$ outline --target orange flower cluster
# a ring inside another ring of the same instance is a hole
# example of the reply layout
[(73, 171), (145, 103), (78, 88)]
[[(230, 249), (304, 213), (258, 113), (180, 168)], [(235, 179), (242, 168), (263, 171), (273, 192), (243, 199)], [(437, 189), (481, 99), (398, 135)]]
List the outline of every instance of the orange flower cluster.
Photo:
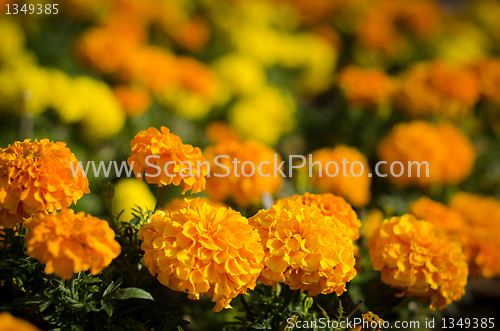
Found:
[(168, 128), (162, 126), (160, 131), (152, 127), (137, 134), (131, 142), (132, 151), (127, 161), (138, 179), (142, 180), (144, 170), (147, 183), (156, 183), (159, 187), (172, 184), (184, 187), (182, 194), (191, 189), (191, 193), (198, 193), (205, 189), (208, 164), (202, 154), (200, 149), (187, 144), (183, 144), (179, 136), (169, 132)]
[[(205, 156), (210, 162), (211, 176), (207, 178), (207, 194), (211, 197), (216, 200), (222, 201), (230, 197), (240, 206), (246, 206), (250, 204), (258, 204), (261, 202), (263, 193), (268, 193), (273, 194), (279, 189), (283, 179), (281, 175), (274, 176), (274, 162), (281, 163), (281, 158), (276, 151), (259, 142), (252, 140), (240, 140), (229, 130), (222, 130), (217, 134), (211, 133), (217, 143), (207, 147), (204, 151)], [(237, 167), (232, 163), (236, 158), (240, 163)], [(217, 156), (228, 156), (229, 158), (218, 158), (216, 162), (222, 165), (215, 164)], [(228, 174), (227, 176), (219, 177), (215, 176), (215, 174), (221, 175)], [(222, 136), (230, 139), (220, 139)]]
[(348, 237), (347, 226), (335, 218), (323, 215), (321, 210), (314, 205), (307, 206), (290, 198), (286, 204), (273, 205), (269, 210), (262, 210), (249, 219), (249, 223), (259, 232), (265, 254), (264, 262), (265, 266), (259, 279), (266, 285), (274, 286), (278, 283), (285, 283), (293, 290), (308, 291), (308, 295), (312, 296), (334, 292), (339, 296), (345, 291), (346, 285), (356, 275), (354, 254), (352, 240)]
[(431, 222), (420, 220), (409, 214), (384, 220), (379, 228), (371, 236), (369, 242), (369, 251), (373, 268), (381, 272), (382, 281), (404, 291), (401, 295), (415, 296), (431, 301), (430, 308), (434, 310), (442, 309), (451, 303), (460, 299), (464, 294), (468, 276), (468, 266), (460, 244), (457, 240), (438, 231), (436, 227)]
[(500, 201), (492, 197), (485, 197), (463, 192), (455, 194), (449, 202), (450, 207), (457, 211), (463, 216), (467, 223), (466, 227), (461, 229), (462, 232), (467, 232), (469, 236), (463, 235), (468, 240), (464, 240), (464, 244), (471, 253), (471, 272), (474, 276), (481, 277), (495, 277), (500, 275), (500, 266), (498, 262), (500, 258), (500, 222)]
[(84, 193), (89, 193), (88, 181), (79, 170), (74, 177), (72, 170), (78, 168), (78, 162), (75, 156), (63, 142), (52, 142), (47, 139), (32, 142), (28, 139), (22, 142), (18, 141), (4, 149), (0, 149), (0, 225), (7, 227), (12, 227), (38, 212), (51, 212), (68, 207), (82, 197)]
[(340, 72), (337, 83), (344, 92), (348, 101), (354, 105), (364, 107), (372, 107), (390, 103), (395, 90), (395, 84), (391, 79), (384, 71), (377, 69), (365, 69), (353, 66), (348, 66)]
[(496, 58), (488, 58), (475, 62), (472, 66), (473, 70), (474, 70), (478, 77), (481, 94), (486, 98), (495, 102), (500, 103), (500, 93), (498, 92), (500, 89), (500, 59)]
[[(175, 212), (179, 211), (183, 208), (185, 208), (185, 199), (181, 198), (174, 198), (166, 204), (159, 208), (161, 211), (168, 212)], [(205, 204), (217, 208), (229, 208), (229, 206), (228, 206), (223, 203), (216, 201), (214, 201), (205, 197), (199, 197), (198, 199), (197, 197), (199, 205)]]
[[(413, 121), (413, 122), (397, 124), (379, 143), (378, 150), (379, 159), (388, 162), (381, 167), (391, 182), (404, 188), (410, 185), (417, 185), (421, 187), (427, 187), (432, 184), (453, 184), (461, 182), (468, 177), (472, 170), (476, 156), (475, 148), (467, 136), (451, 124), (440, 124), (436, 125), (425, 121)], [(419, 165), (413, 162), (420, 163), (420, 176), (417, 177)], [(393, 172), (396, 176), (391, 175), (390, 166), (393, 166)], [(402, 165), (395, 162), (401, 162), (404, 169), (400, 169)], [(428, 169), (428, 177), (425, 169)], [(426, 161), (427, 165), (421, 163)]]
[(150, 94), (145, 89), (141, 88), (125, 86), (118, 86), (114, 88), (114, 93), (118, 100), (121, 104), (126, 113), (130, 116), (137, 116), (143, 114), (150, 106), (152, 102)]
[(352, 208), (350, 204), (345, 201), (343, 197), (336, 196), (330, 193), (326, 194), (312, 194), (307, 192), (303, 195), (294, 194), (292, 197), (276, 200), (274, 204), (284, 206), (288, 205), (288, 200), (293, 200), (307, 206), (313, 205), (321, 210), (322, 215), (335, 218), (347, 226), (348, 237), (353, 241), (359, 239), (359, 228), (361, 227), (361, 223), (356, 213)]
[(429, 62), (421, 63), (412, 67), (402, 74), (400, 91), (396, 98), (398, 105), (408, 114), (415, 117), (422, 117), (432, 115), (453, 118), (458, 118), (470, 111), (470, 110), (478, 100), (480, 95), (480, 87), (478, 79), (473, 70), (465, 66), (456, 66), (437, 61), (433, 62)]
[(196, 199), (192, 200), (186, 199), (184, 205), (177, 211), (157, 211), (146, 225), (139, 230), (139, 237), (143, 242), (141, 247), (145, 251), (144, 264), (153, 276), (157, 274), (160, 282), (173, 290), (187, 292), (190, 299), (199, 299), (200, 295), (212, 296), (212, 302), (216, 303), (213, 311), (220, 311), (224, 308), (231, 308), (229, 304), (233, 298), (240, 294), (246, 294), (246, 289), (253, 289), (263, 267), (262, 261), (264, 256), (258, 233), (249, 226), (248, 220), (232, 209), (213, 207)]
[(30, 230), (26, 236), (27, 253), (32, 257), (38, 259), (41, 264), (46, 264), (45, 274), (53, 274), (64, 279), (71, 279), (76, 272), (90, 270), (93, 275), (98, 274), (116, 258), (121, 252), (120, 244), (115, 239), (115, 234), (107, 222), (80, 212), (76, 214), (72, 209), (64, 209), (58, 213), (46, 214), (40, 213), (25, 222), (25, 227)]
[[(313, 170), (312, 178), (313, 184), (321, 193), (331, 193), (343, 197), (354, 206), (360, 208), (365, 206), (369, 202), (371, 195), (370, 191), (371, 179), (368, 175), (370, 168), (366, 157), (355, 148), (341, 145), (332, 148), (325, 148), (312, 152)], [(345, 177), (342, 162), (345, 158), (348, 162), (345, 172)], [(363, 173), (358, 177), (352, 175), (353, 173), (357, 175), (361, 173), (361, 167), (359, 163), (363, 165)], [(338, 168), (333, 164), (329, 164), (329, 162), (336, 162)], [(326, 173), (327, 163), (330, 176)], [(321, 174), (318, 166), (321, 165)], [(333, 176), (338, 171), (337, 175)]]

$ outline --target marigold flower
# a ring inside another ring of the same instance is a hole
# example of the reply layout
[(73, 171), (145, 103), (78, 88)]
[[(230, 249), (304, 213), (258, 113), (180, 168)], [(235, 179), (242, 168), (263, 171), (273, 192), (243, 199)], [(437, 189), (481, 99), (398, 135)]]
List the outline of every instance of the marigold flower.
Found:
[(340, 72), (337, 83), (344, 92), (349, 102), (357, 106), (372, 107), (390, 103), (395, 90), (395, 85), (389, 76), (384, 71), (376, 69), (365, 69), (353, 66), (348, 66)]
[[(231, 140), (226, 143), (220, 143), (209, 146), (205, 149), (204, 153), (210, 162), (211, 176), (207, 178), (207, 194), (212, 198), (216, 200), (223, 201), (230, 196), (239, 206), (246, 206), (254, 203), (258, 204), (262, 199), (262, 195), (265, 191), (273, 195), (279, 188), (283, 179), (280, 175), (274, 176), (274, 170), (275, 156), (278, 166), (281, 161), (281, 157), (273, 149), (253, 140), (240, 141), (238, 140)], [(236, 158), (240, 163), (236, 170), (232, 162)], [(217, 163), (224, 165), (220, 166), (215, 163), (215, 158), (222, 155), (227, 157), (217, 159)], [(221, 177), (216, 177), (215, 174), (223, 175), (227, 173), (227, 176)]]
[(289, 198), (286, 205), (275, 205), (267, 210), (262, 210), (248, 220), (250, 224), (257, 229), (260, 235), (265, 254), (265, 266), (260, 278), (265, 285), (274, 286), (278, 283), (285, 283), (293, 290), (308, 291), (308, 295), (312, 296), (334, 292), (340, 296), (346, 289), (346, 283), (356, 276), (354, 252), (352, 240), (348, 237), (347, 226), (337, 219), (333, 217), (323, 215), (321, 210), (314, 205), (307, 206)]
[[(185, 199), (181, 198), (173, 198), (173, 199), (158, 209), (167, 212), (171, 212), (178, 211), (185, 207)], [(221, 202), (215, 201), (205, 197), (198, 197), (198, 202), (200, 205), (205, 203), (210, 206), (217, 208), (229, 208), (229, 206)]]
[(138, 116), (144, 113), (150, 107), (152, 102), (150, 94), (145, 89), (133, 87), (123, 86), (118, 86), (114, 88), (114, 93), (117, 98), (121, 104), (126, 113), (130, 116)]
[[(312, 176), (313, 185), (322, 193), (326, 193), (330, 192), (336, 195), (344, 197), (350, 203), (356, 207), (364, 207), (369, 201), (371, 196), (370, 191), (371, 179), (368, 175), (370, 168), (366, 157), (355, 148), (340, 145), (333, 148), (325, 148), (312, 152), (313, 170), (313, 178)], [(343, 171), (343, 166), (342, 162), (345, 158), (348, 164), (344, 175)], [(336, 162), (338, 168), (333, 164), (330, 162)], [(361, 173), (358, 177), (352, 175)], [(327, 170), (330, 175), (326, 174)]]
[(381, 271), (381, 277), (383, 282), (404, 291), (400, 295), (415, 296), (431, 301), (430, 308), (434, 310), (442, 309), (454, 301), (458, 300), (464, 295), (468, 274), (468, 266), (460, 244), (456, 239), (439, 232), (432, 222), (419, 220), (409, 213), (399, 217), (394, 217), (384, 220), (379, 229), (373, 232), (370, 238), (368, 246), (372, 264), (374, 270)]
[(130, 156), (127, 161), (138, 179), (142, 180), (142, 174), (145, 170), (145, 177), (147, 182), (156, 184), (160, 187), (166, 185), (173, 184), (184, 188), (182, 194), (191, 189), (191, 193), (197, 193), (203, 191), (205, 188), (208, 163), (203, 156), (200, 149), (187, 144), (183, 144), (180, 137), (170, 132), (168, 128), (162, 126), (160, 131), (152, 127), (137, 134), (131, 142), (132, 150)]
[(144, 264), (153, 276), (158, 274), (158, 281), (173, 290), (187, 292), (190, 299), (199, 299), (200, 295), (212, 296), (212, 302), (216, 303), (213, 311), (220, 311), (224, 308), (231, 308), (228, 303), (239, 294), (246, 294), (246, 290), (254, 288), (263, 267), (262, 261), (264, 256), (258, 233), (249, 226), (248, 221), (237, 212), (229, 208), (219, 208), (210, 206), (205, 203), (200, 203), (199, 199), (185, 199), (185, 204), (177, 211), (158, 211), (154, 214), (146, 225), (139, 230), (139, 237), (143, 242), (141, 247), (145, 251)]
[(417, 117), (422, 117), (432, 115), (454, 118), (458, 118), (467, 113), (479, 99), (480, 86), (477, 78), (473, 71), (466, 67), (453, 66), (439, 62), (420, 63), (411, 68), (401, 76), (401, 83), (400, 92), (396, 98), (399, 105), (406, 112), (412, 116)]
[(369, 238), (373, 232), (375, 230), (379, 228), (381, 223), (384, 219), (384, 215), (382, 211), (378, 209), (371, 209), (368, 213), (363, 219), (361, 229), (361, 235), (365, 238)]
[(449, 202), (450, 207), (454, 210), (458, 211), (465, 219), (467, 223), (466, 227), (460, 230), (464, 232), (460, 238), (464, 238), (463, 244), (470, 253), (471, 265), (470, 263), (471, 274), (477, 277), (495, 277), (500, 275), (500, 266), (498, 262), (500, 258), (500, 227), (500, 201), (492, 197), (485, 197), (463, 192), (454, 195)]
[(113, 207), (115, 216), (121, 215), (119, 221), (123, 221), (128, 222), (133, 219), (133, 209), (137, 209), (139, 206), (143, 211), (150, 210), (154, 210), (156, 199), (154, 195), (150, 190), (147, 184), (134, 178), (123, 178), (114, 186), (114, 192)]
[(64, 209), (57, 213), (46, 214), (40, 213), (25, 222), (25, 227), (29, 229), (26, 239), (27, 251), (30, 256), (39, 260), (40, 264), (46, 264), (45, 274), (54, 274), (63, 279), (71, 279), (74, 273), (90, 270), (93, 275), (99, 274), (109, 263), (121, 253), (121, 247), (115, 239), (115, 234), (107, 222), (82, 212), (76, 213), (71, 209)]
[(487, 98), (496, 102), (500, 103), (500, 95), (498, 92), (500, 88), (500, 59), (496, 58), (488, 58), (478, 61), (472, 65), (472, 67), (478, 77), (480, 85), (480, 90), (483, 96)]
[(274, 205), (287, 205), (289, 200), (293, 200), (305, 205), (308, 206), (312, 205), (318, 207), (321, 211), (322, 215), (332, 217), (338, 220), (347, 226), (348, 237), (353, 241), (359, 238), (359, 228), (361, 227), (361, 223), (356, 213), (352, 208), (350, 204), (345, 201), (344, 198), (329, 193), (327, 194), (312, 194), (307, 192), (303, 195), (296, 194), (291, 197), (280, 199), (275, 201)]
[(39, 331), (41, 330), (30, 323), (20, 318), (12, 316), (9, 312), (4, 311), (0, 313), (0, 331)]
[(77, 168), (79, 162), (64, 142), (52, 142), (46, 139), (32, 141), (28, 138), (22, 142), (18, 141), (4, 149), (0, 149), (0, 225), (7, 227), (12, 227), (26, 218), (38, 212), (51, 212), (68, 207), (82, 197), (84, 193), (89, 193), (88, 181), (79, 170), (75, 176), (72, 172), (72, 167)]
[[(461, 182), (468, 177), (472, 170), (476, 156), (476, 152), (472, 143), (465, 134), (451, 124), (440, 124), (436, 125), (425, 121), (413, 121), (413, 122), (397, 124), (384, 139), (378, 144), (378, 151), (379, 159), (388, 162), (381, 167), (391, 182), (402, 187), (406, 187), (410, 185), (417, 185), (423, 187), (427, 187), (432, 184), (453, 184)], [(391, 174), (390, 167), (393, 167), (392, 173), (397, 176)]]

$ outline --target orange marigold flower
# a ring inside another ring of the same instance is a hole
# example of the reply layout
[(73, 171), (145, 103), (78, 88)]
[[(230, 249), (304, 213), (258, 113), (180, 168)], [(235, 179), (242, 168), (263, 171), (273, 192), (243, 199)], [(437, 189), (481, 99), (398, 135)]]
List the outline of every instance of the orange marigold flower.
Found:
[(314, 205), (306, 206), (289, 198), (286, 205), (275, 205), (267, 210), (262, 210), (248, 220), (250, 224), (257, 229), (260, 235), (265, 254), (265, 266), (260, 278), (265, 285), (274, 286), (278, 283), (285, 283), (293, 290), (308, 291), (308, 295), (312, 296), (334, 292), (340, 296), (346, 289), (346, 283), (356, 276), (353, 242), (347, 235), (347, 226), (340, 221), (333, 217), (323, 215), (321, 210)]
[(382, 211), (378, 209), (371, 209), (368, 213), (363, 219), (361, 229), (361, 235), (365, 238), (369, 238), (373, 232), (375, 230), (379, 228), (381, 223), (384, 219), (384, 215)]
[(0, 313), (0, 331), (39, 331), (41, 330), (30, 323), (20, 318), (14, 317), (8, 312), (5, 311)]
[(462, 236), (469, 240), (463, 242), (466, 249), (470, 251), (471, 259), (471, 274), (477, 277), (495, 277), (500, 275), (500, 266), (498, 262), (500, 258), (500, 222), (500, 201), (492, 197), (485, 197), (463, 192), (454, 195), (449, 204), (452, 209), (458, 211), (465, 219), (467, 223), (467, 227), (461, 229), (462, 232), (467, 232), (468, 236), (465, 234)]
[[(181, 198), (174, 198), (166, 204), (159, 208), (161, 210), (165, 212), (172, 212), (181, 210), (185, 205), (185, 199)], [(230, 207), (221, 202), (211, 200), (211, 199), (204, 197), (198, 197), (199, 204), (207, 204), (210, 206), (218, 208), (228, 208)]]
[[(271, 194), (275, 193), (279, 188), (283, 179), (279, 174), (275, 177), (273, 163), (280, 164), (282, 159), (275, 150), (256, 141), (250, 140), (241, 141), (237, 140), (230, 140), (230, 141), (209, 146), (205, 149), (204, 153), (210, 162), (210, 167), (212, 175), (207, 179), (207, 194), (215, 200), (223, 201), (230, 196), (239, 206), (245, 206), (255, 203), (257, 204), (261, 202), (263, 193), (267, 192)], [(236, 168), (232, 163), (236, 158), (240, 163)], [(216, 164), (215, 159), (220, 155), (229, 157), (218, 158)], [(216, 177), (215, 174), (223, 175), (228, 174), (227, 176), (221, 177)]]
[(58, 213), (45, 214), (41, 213), (26, 221), (25, 225), (29, 230), (26, 236), (27, 251), (30, 256), (39, 260), (40, 264), (46, 264), (45, 274), (54, 274), (63, 279), (71, 279), (74, 273), (90, 270), (93, 275), (99, 274), (109, 263), (121, 253), (121, 247), (115, 239), (115, 234), (107, 222), (80, 212), (76, 214), (72, 209), (64, 209)]
[(150, 107), (152, 102), (150, 94), (145, 89), (127, 86), (118, 86), (114, 88), (114, 93), (118, 100), (121, 104), (126, 113), (130, 116), (137, 116), (143, 114)]
[(218, 121), (216, 121), (209, 124), (206, 129), (206, 134), (210, 141), (214, 143), (224, 143), (230, 141), (238, 141), (241, 139), (236, 132), (228, 124)]
[(142, 180), (142, 174), (145, 170), (145, 177), (147, 182), (156, 184), (160, 187), (166, 185), (173, 184), (184, 188), (182, 194), (191, 189), (191, 193), (201, 192), (205, 189), (208, 164), (202, 154), (200, 149), (187, 144), (183, 144), (179, 136), (169, 132), (168, 128), (162, 126), (160, 131), (152, 127), (137, 134), (131, 142), (132, 150), (130, 156), (127, 161), (138, 179)]
[(500, 58), (487, 58), (476, 62), (472, 66), (473, 69), (478, 77), (480, 86), (480, 90), (483, 96), (489, 99), (500, 103), (500, 93), (497, 92), (500, 90)]
[(425, 62), (412, 67), (401, 76), (401, 81), (400, 92), (396, 98), (399, 105), (406, 112), (412, 116), (419, 117), (434, 115), (453, 118), (458, 118), (470, 111), (479, 98), (480, 88), (478, 80), (473, 71), (467, 67), (459, 67), (439, 62)]
[(349, 102), (357, 106), (372, 107), (384, 104), (388, 104), (392, 101), (392, 97), (395, 91), (395, 85), (389, 76), (384, 71), (377, 69), (365, 69), (353, 66), (348, 66), (341, 71), (338, 78), (338, 85), (344, 92)]
[[(323, 148), (312, 153), (313, 169), (312, 180), (314, 185), (322, 193), (331, 193), (343, 197), (355, 207), (364, 207), (369, 201), (371, 196), (370, 191), (371, 179), (368, 175), (370, 168), (366, 157), (355, 148), (340, 145), (333, 148)], [(346, 167), (341, 163), (344, 159), (348, 162)]]
[(75, 156), (64, 142), (52, 142), (47, 139), (32, 142), (29, 138), (22, 142), (18, 141), (4, 149), (0, 149), (0, 226), (11, 227), (38, 212), (51, 212), (68, 207), (82, 197), (84, 193), (89, 193), (88, 181), (79, 170), (74, 176), (73, 169), (78, 169), (78, 162)]
[(312, 194), (307, 192), (303, 195), (296, 194), (291, 197), (286, 198), (275, 201), (274, 205), (287, 205), (289, 200), (293, 200), (301, 203), (307, 206), (313, 205), (319, 208), (324, 216), (329, 216), (337, 219), (347, 226), (348, 237), (353, 241), (359, 238), (359, 228), (361, 227), (361, 223), (356, 213), (352, 208), (350, 204), (345, 201), (343, 197), (336, 196), (330, 193), (326, 194)]
[(468, 177), (472, 170), (476, 156), (475, 148), (469, 138), (457, 128), (450, 124), (440, 124), (436, 125), (425, 121), (413, 121), (413, 122), (397, 124), (384, 139), (378, 144), (378, 151), (379, 159), (388, 162), (381, 167), (391, 182), (402, 187), (413, 185), (427, 187), (432, 184), (453, 184), (461, 182)]
[(154, 214), (146, 225), (139, 230), (139, 237), (143, 242), (141, 247), (145, 251), (144, 264), (153, 276), (158, 274), (158, 281), (173, 290), (187, 292), (189, 298), (197, 300), (202, 295), (212, 296), (212, 302), (216, 303), (213, 311), (220, 311), (224, 308), (231, 308), (228, 303), (239, 294), (246, 294), (246, 290), (254, 288), (263, 267), (262, 261), (264, 256), (258, 233), (248, 225), (248, 220), (232, 209), (212, 207), (205, 203), (200, 203), (199, 199), (185, 199), (185, 204), (177, 211), (158, 211)]
[(468, 274), (468, 266), (460, 244), (456, 239), (438, 231), (434, 224), (423, 220), (419, 220), (409, 213), (399, 217), (394, 217), (384, 220), (379, 228), (371, 234), (368, 246), (373, 269), (381, 272), (382, 281), (404, 291), (399, 295), (415, 296), (431, 301), (430, 308), (434, 310), (442, 309), (454, 301), (458, 300), (464, 295)]

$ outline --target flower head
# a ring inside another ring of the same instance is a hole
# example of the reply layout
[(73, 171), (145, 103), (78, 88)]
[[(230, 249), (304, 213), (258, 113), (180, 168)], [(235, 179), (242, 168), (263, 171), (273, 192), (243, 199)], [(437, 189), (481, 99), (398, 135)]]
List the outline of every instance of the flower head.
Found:
[[(166, 204), (159, 208), (163, 211), (166, 212), (171, 212), (178, 211), (185, 207), (185, 199), (179, 198), (174, 198)], [(201, 205), (206, 203), (210, 206), (218, 208), (228, 208), (230, 207), (221, 202), (215, 201), (205, 197), (199, 197), (198, 203)]]
[(333, 217), (323, 215), (321, 210), (313, 205), (307, 206), (289, 198), (286, 205), (278, 204), (267, 210), (262, 210), (249, 219), (250, 225), (257, 229), (261, 237), (265, 255), (265, 266), (260, 279), (265, 285), (273, 286), (279, 283), (285, 283), (293, 290), (307, 291), (310, 296), (335, 292), (338, 296), (345, 291), (346, 283), (356, 276), (354, 252), (352, 240), (347, 236), (347, 226), (337, 219)]
[[(78, 169), (78, 162), (75, 156), (64, 142), (52, 142), (47, 139), (32, 142), (28, 139), (22, 142), (18, 141), (4, 149), (0, 149), (0, 225), (7, 227), (12, 227), (26, 218), (38, 212), (51, 212), (68, 207), (82, 197), (84, 193), (89, 193), (88, 181)], [(77, 168), (77, 174), (73, 175), (73, 168)]]
[(389, 76), (386, 75), (384, 71), (376, 69), (366, 69), (350, 66), (343, 69), (340, 74), (338, 80), (338, 85), (344, 92), (349, 102), (354, 105), (371, 107), (390, 103), (395, 90), (395, 85)]
[(492, 197), (486, 197), (463, 192), (454, 195), (449, 202), (450, 207), (462, 215), (466, 222), (466, 226), (460, 229), (461, 233), (459, 237), (462, 241), (465, 249), (469, 254), (471, 274), (477, 277), (495, 277), (500, 275), (500, 266), (498, 262), (500, 258), (500, 228), (500, 201)]
[[(371, 196), (370, 191), (371, 179), (368, 175), (370, 168), (366, 157), (355, 148), (343, 145), (339, 145), (334, 148), (323, 148), (312, 153), (313, 169), (313, 185), (322, 193), (331, 193), (343, 197), (355, 207), (364, 207), (369, 201)], [(350, 171), (346, 171), (347, 177), (342, 172), (342, 163), (344, 159), (347, 160), (347, 167), (352, 169), (352, 173), (357, 174), (361, 173), (361, 176), (353, 176)]]
[(12, 316), (9, 312), (4, 311), (0, 313), (0, 331), (40, 331), (38, 328), (23, 319)]
[[(384, 139), (379, 143), (378, 150), (379, 159), (388, 162), (382, 167), (391, 182), (402, 187), (413, 185), (424, 187), (434, 184), (442, 184), (459, 183), (469, 176), (474, 164), (476, 153), (474, 146), (467, 136), (451, 124), (441, 124), (437, 125), (422, 121), (397, 124)], [(389, 167), (393, 167), (392, 173)]]
[(468, 266), (460, 244), (457, 240), (438, 231), (432, 222), (419, 220), (409, 213), (399, 217), (394, 217), (384, 220), (379, 228), (372, 233), (368, 244), (373, 269), (381, 272), (382, 281), (399, 289), (403, 290), (402, 295), (415, 296), (430, 300), (432, 309), (442, 309), (452, 302), (460, 299), (465, 292), (468, 274)]
[(150, 210), (154, 210), (156, 199), (146, 183), (139, 181), (134, 178), (123, 178), (115, 185), (114, 190), (113, 208), (115, 216), (121, 215), (118, 220), (128, 222), (133, 219), (133, 209), (137, 209), (139, 206), (143, 211)]
[(216, 303), (213, 311), (219, 311), (225, 308), (230, 308), (229, 304), (233, 298), (240, 294), (246, 294), (246, 290), (254, 288), (263, 266), (262, 262), (264, 254), (260, 242), (259, 234), (249, 226), (248, 221), (237, 212), (229, 208), (222, 208), (213, 207), (205, 203), (200, 203), (199, 199), (186, 199), (184, 205), (178, 211), (159, 211), (154, 214), (146, 225), (139, 230), (139, 237), (143, 242), (141, 247), (145, 251), (144, 264), (149, 270), (152, 275), (158, 274), (158, 280), (164, 285), (173, 290), (187, 292), (190, 299), (199, 299), (200, 295), (212, 296), (212, 302)]
[(169, 132), (169, 128), (161, 127), (161, 132), (152, 127), (138, 133), (131, 142), (132, 150), (128, 162), (129, 166), (132, 168), (138, 179), (142, 180), (142, 174), (145, 170), (146, 181), (161, 186), (172, 184), (184, 187), (183, 194), (187, 191), (191, 189), (191, 193), (201, 192), (205, 189), (207, 170), (207, 164), (199, 148), (187, 144), (183, 144), (179, 136)]
[(38, 259), (41, 264), (46, 264), (45, 274), (53, 274), (64, 279), (70, 279), (74, 273), (90, 270), (93, 275), (99, 274), (109, 263), (120, 254), (121, 248), (118, 242), (114, 240), (115, 234), (107, 222), (80, 212), (76, 214), (72, 209), (64, 209), (58, 213), (46, 214), (40, 213), (25, 222), (25, 226), (29, 229), (26, 240), (28, 254), (32, 257)]
[(347, 226), (348, 237), (352, 240), (355, 240), (359, 238), (359, 228), (361, 227), (361, 223), (357, 216), (356, 212), (352, 208), (350, 204), (345, 201), (343, 197), (336, 196), (330, 193), (324, 194), (312, 194), (307, 192), (303, 195), (296, 194), (291, 197), (278, 200), (275, 201), (274, 205), (287, 205), (289, 200), (293, 200), (301, 203), (307, 206), (313, 205), (319, 208), (324, 216), (329, 216), (338, 220)]
[(478, 77), (480, 86), (480, 90), (483, 96), (500, 104), (500, 96), (498, 92), (500, 88), (500, 59), (496, 58), (487, 58), (476, 62), (472, 66), (473, 69)]
[[(230, 196), (238, 205), (245, 206), (254, 203), (259, 203), (262, 199), (262, 195), (265, 191), (273, 195), (279, 188), (283, 179), (281, 176), (274, 176), (274, 170), (273, 163), (281, 164), (281, 157), (273, 149), (253, 140), (249, 140), (243, 141), (230, 139), (229, 141), (209, 146), (205, 149), (204, 153), (211, 166), (211, 173), (220, 175), (227, 174), (227, 176), (220, 177), (214, 176), (207, 177), (207, 194), (215, 200), (223, 201)], [(241, 162), (239, 167), (236, 167), (231, 163), (236, 159)], [(216, 163), (217, 156), (226, 156), (229, 158), (218, 158)]]

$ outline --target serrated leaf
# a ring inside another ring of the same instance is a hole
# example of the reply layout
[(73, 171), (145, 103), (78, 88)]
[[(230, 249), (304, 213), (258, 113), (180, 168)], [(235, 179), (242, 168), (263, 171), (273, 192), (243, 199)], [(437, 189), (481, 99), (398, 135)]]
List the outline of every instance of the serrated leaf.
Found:
[(150, 293), (144, 290), (143, 289), (130, 287), (131, 288), (119, 289), (117, 290), (113, 293), (107, 296), (107, 299), (123, 300), (132, 299), (139, 299), (154, 300)]
[(120, 278), (110, 284), (106, 289), (103, 294), (103, 297), (105, 297), (110, 294), (118, 288), (123, 282), (123, 277), (120, 277)]

